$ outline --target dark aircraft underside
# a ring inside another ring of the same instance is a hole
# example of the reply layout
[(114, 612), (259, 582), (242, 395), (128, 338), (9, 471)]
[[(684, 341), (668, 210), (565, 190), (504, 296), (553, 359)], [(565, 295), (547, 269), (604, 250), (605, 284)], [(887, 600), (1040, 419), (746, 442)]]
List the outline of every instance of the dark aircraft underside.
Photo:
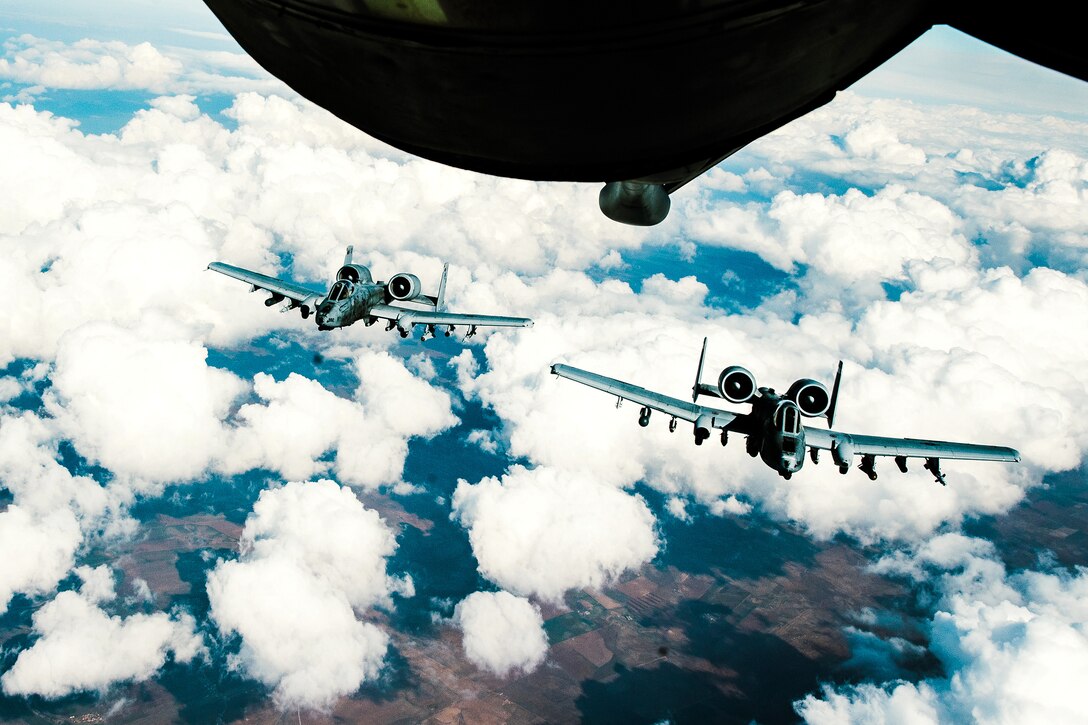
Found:
[(1077, 29), (1076, 5), (1044, 0), (1028, 5), (1006, 3), (844, 0), (574, 0), (204, 0), (229, 31), (262, 66), (304, 96), (367, 133), (411, 153), (446, 164), (489, 174), (539, 180), (640, 182), (602, 192), (602, 208), (614, 218), (631, 223), (657, 223), (668, 211), (668, 193), (754, 140), (817, 107), (891, 57), (934, 24), (946, 23), (1025, 58), (1088, 80), (1088, 49)]

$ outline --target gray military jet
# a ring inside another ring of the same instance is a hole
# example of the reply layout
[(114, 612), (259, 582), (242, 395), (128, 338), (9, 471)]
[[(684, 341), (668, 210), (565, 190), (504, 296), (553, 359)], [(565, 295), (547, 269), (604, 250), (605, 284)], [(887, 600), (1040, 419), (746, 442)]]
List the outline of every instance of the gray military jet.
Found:
[[(721, 444), (726, 446), (730, 432), (746, 436), (746, 453), (761, 460), (787, 480), (803, 466), (807, 446), (812, 463), (818, 463), (820, 450), (830, 450), (832, 458), (842, 474), (848, 473), (856, 454), (861, 456), (859, 468), (873, 480), (877, 478), (875, 460), (877, 456), (892, 456), (900, 471), (906, 473), (908, 457), (923, 458), (925, 467), (943, 486), (946, 480), (939, 467), (939, 458), (1019, 462), (1019, 451), (1005, 447), (905, 438), (897, 438), (852, 434), (832, 430), (842, 371), (841, 360), (830, 395), (824, 385), (812, 379), (797, 379), (783, 396), (770, 388), (758, 387), (752, 373), (740, 366), (728, 366), (720, 374), (716, 385), (702, 383), (702, 375), (707, 343), (705, 337), (690, 402), (658, 393), (611, 378), (562, 364), (552, 364), (551, 373), (618, 396), (617, 407), (626, 399), (642, 405), (638, 424), (648, 426), (653, 409), (670, 416), (669, 431), (675, 431), (678, 418), (694, 423), (694, 444), (701, 445), (716, 428), (721, 430)], [(732, 404), (749, 403), (753, 408), (746, 415), (698, 405), (698, 395), (720, 398)], [(801, 417), (826, 418), (829, 430), (802, 425)]]
[(396, 329), (406, 339), (417, 324), (425, 327), (420, 340), (436, 336), (436, 325), (445, 327), (445, 336), (449, 337), (458, 325), (467, 327), (466, 338), (475, 336), (478, 326), (531, 327), (534, 322), (527, 318), (456, 313), (446, 312), (444, 300), (448, 265), (444, 265), (438, 295), (432, 296), (423, 294), (419, 278), (412, 274), (396, 273), (386, 282), (374, 280), (369, 268), (352, 262), (353, 247), (348, 246), (343, 266), (338, 270), (328, 293), (316, 291), (300, 285), (220, 262), (209, 263), (208, 269), (250, 283), (252, 293), (262, 289), (272, 293), (265, 303), (269, 307), (283, 302), (282, 313), (298, 308), (304, 320), (313, 313), (319, 329), (324, 331), (347, 326), (362, 320), (366, 326), (372, 325), (380, 318), (388, 321), (386, 330)]

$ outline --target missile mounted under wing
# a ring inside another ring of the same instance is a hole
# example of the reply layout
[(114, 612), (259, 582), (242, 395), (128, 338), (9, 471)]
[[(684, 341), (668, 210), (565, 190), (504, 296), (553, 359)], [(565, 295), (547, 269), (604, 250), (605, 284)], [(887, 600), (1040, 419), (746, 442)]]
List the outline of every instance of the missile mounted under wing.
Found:
[(670, 210), (669, 194), (751, 142), (827, 102), (937, 24), (946, 24), (1032, 62), (1088, 80), (1088, 55), (1077, 3), (1040, 0), (1029, 5), (968, 0), (873, 2), (869, 0), (546, 0), (203, 0), (255, 61), (302, 95), (374, 137), (424, 158), (484, 173), (537, 180), (606, 182), (598, 198), (603, 212), (616, 221), (644, 225), (660, 223)]
[[(945, 478), (940, 469), (940, 459), (1018, 462), (1021, 456), (1016, 450), (1006, 447), (921, 439), (874, 436), (832, 430), (842, 371), (841, 360), (831, 392), (817, 380), (805, 379), (796, 380), (784, 395), (757, 385), (755, 377), (742, 366), (730, 366), (721, 371), (715, 385), (701, 382), (707, 342), (705, 337), (690, 402), (645, 389), (622, 381), (562, 364), (552, 364), (551, 373), (617, 396), (617, 405), (625, 399), (641, 405), (639, 424), (645, 427), (649, 424), (652, 411), (656, 410), (670, 416), (669, 431), (676, 431), (678, 418), (694, 424), (694, 444), (700, 445), (719, 429), (721, 444), (726, 446), (730, 433), (746, 436), (746, 453), (757, 457), (787, 480), (804, 466), (806, 449), (814, 465), (819, 462), (819, 451), (827, 450), (842, 474), (846, 474), (860, 454), (859, 469), (873, 480), (877, 479), (876, 458), (882, 456), (892, 457), (900, 471), (907, 472), (907, 458), (924, 458), (924, 467), (944, 486)], [(751, 404), (750, 413), (736, 413), (698, 404), (699, 396), (715, 397), (733, 404)], [(802, 418), (822, 418), (827, 420), (828, 429), (802, 424)]]

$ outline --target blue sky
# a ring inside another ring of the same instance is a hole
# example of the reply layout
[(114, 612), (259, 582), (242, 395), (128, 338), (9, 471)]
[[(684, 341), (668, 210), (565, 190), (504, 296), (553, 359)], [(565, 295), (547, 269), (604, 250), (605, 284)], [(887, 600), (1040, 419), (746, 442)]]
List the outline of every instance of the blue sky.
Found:
[(122, 0), (108, 6), (59, 0), (31, 1), (13, 0), (6, 4), (2, 15), (6, 32), (39, 34), (52, 39), (68, 41), (89, 38), (137, 43), (147, 41), (160, 45), (180, 45), (186, 47), (217, 50), (236, 45), (204, 3), (181, 0), (166, 0), (162, 2), (145, 2)]
[[(29, 637), (4, 662), (8, 706), (30, 692), (49, 698), (90, 691), (117, 698), (117, 683), (179, 674), (173, 666), (232, 673), (284, 706), (323, 708), (399, 666), (383, 647), (403, 636), (436, 637), (451, 627), (464, 641), (466, 661), (483, 672), (541, 668), (540, 615), (564, 596), (691, 555), (689, 536), (737, 535), (733, 521), (792, 527), (799, 551), (837, 537), (867, 549), (873, 566), (929, 596), (922, 616), (946, 674), (885, 683), (875, 671), (860, 690), (832, 679), (802, 707), (808, 719), (907, 702), (947, 720), (989, 698), (986, 688), (1068, 641), (1052, 661), (1077, 673), (1087, 659), (1083, 611), (1063, 605), (1085, 586), (1083, 571), (1050, 566), (1007, 570), (992, 541), (962, 534), (965, 522), (1006, 513), (1057, 473), (1081, 468), (1088, 437), (1083, 418), (1088, 350), (1087, 85), (1019, 60), (946, 28), (937, 28), (826, 107), (756, 142), (677, 194), (671, 219), (651, 230), (619, 227), (598, 214), (595, 186), (495, 179), (439, 166), (387, 148), (303, 101), (248, 62), (200, 2), (90, 4), (14, 2), (0, 11), (6, 77), (0, 71), (0, 194), (0, 279), (11, 301), (9, 327), (0, 331), (0, 474), (9, 497), (0, 518), (0, 545), (20, 545), (26, 565), (0, 569), (0, 593)], [(547, 364), (561, 360), (676, 394), (686, 390), (702, 336), (711, 337), (709, 367), (739, 362), (776, 387), (802, 376), (828, 379), (838, 358), (847, 362), (839, 425), (858, 431), (1010, 444), (1025, 454), (1022, 467), (954, 466), (949, 488), (936, 490), (923, 472), (871, 481), (820, 467), (787, 485), (734, 447), (693, 456), (688, 437), (633, 426), (633, 410), (547, 376)], [(215, 258), (320, 285), (350, 244), (379, 277), (408, 268), (433, 287), (443, 261), (452, 262), (449, 299), (463, 310), (531, 315), (533, 330), (422, 344), (372, 329), (322, 334), (292, 315), (272, 314), (240, 284), (202, 272)], [(246, 551), (212, 546), (186, 564), (195, 588), (169, 605), (111, 554), (139, 543), (159, 515), (215, 514), (245, 529)], [(43, 667), (88, 644), (65, 637), (65, 622), (144, 645), (127, 670)], [(1046, 690), (1044, 671), (994, 706), (1013, 712)], [(399, 517), (438, 532), (448, 556), (429, 560), (421, 528), (395, 526)], [(281, 606), (283, 581), (308, 594), (297, 609)], [(336, 625), (330, 644), (306, 628), (321, 615)], [(314, 668), (298, 670), (276, 658), (278, 646)], [(487, 627), (497, 611), (508, 615), (512, 632)], [(885, 657), (901, 644), (869, 632)], [(61, 75), (47, 75), (43, 57), (63, 61)], [(1002, 621), (1024, 625), (1008, 639)]]

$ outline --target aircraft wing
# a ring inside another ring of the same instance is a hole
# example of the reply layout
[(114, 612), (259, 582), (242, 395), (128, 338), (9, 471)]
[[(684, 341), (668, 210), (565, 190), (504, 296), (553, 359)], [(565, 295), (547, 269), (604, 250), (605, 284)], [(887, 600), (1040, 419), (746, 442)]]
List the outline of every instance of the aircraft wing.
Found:
[(254, 290), (263, 289), (299, 303), (311, 298), (324, 296), (325, 292), (313, 290), (294, 283), (279, 279), (220, 262), (214, 262), (208, 265), (209, 269), (253, 285)]
[(711, 417), (714, 428), (725, 428), (735, 421), (740, 424), (747, 417), (739, 414), (708, 407), (662, 394), (618, 380), (562, 364), (552, 364), (551, 369), (552, 374), (569, 379), (664, 413), (693, 423), (703, 416)]
[(811, 448), (830, 450), (836, 442), (849, 444), (853, 454), (887, 456), (1020, 462), (1020, 453), (1014, 449), (1006, 447), (921, 439), (885, 437), (853, 434), (805, 426), (805, 443)]
[(401, 329), (410, 330), (413, 325), (420, 324), (478, 326), (513, 327), (531, 327), (533, 323), (532, 319), (516, 317), (456, 313), (409, 309), (385, 304), (378, 304), (370, 308), (369, 314), (373, 316), (396, 321)]

